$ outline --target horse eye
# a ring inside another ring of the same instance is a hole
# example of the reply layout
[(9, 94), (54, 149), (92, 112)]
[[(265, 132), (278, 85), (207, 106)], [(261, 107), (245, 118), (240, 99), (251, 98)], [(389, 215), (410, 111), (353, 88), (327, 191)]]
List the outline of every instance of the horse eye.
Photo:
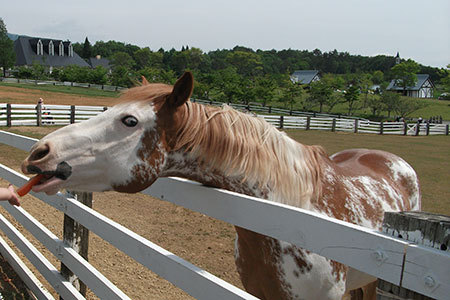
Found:
[(127, 116), (123, 118), (122, 119), (122, 123), (128, 127), (134, 127), (138, 124), (138, 120), (133, 116)]

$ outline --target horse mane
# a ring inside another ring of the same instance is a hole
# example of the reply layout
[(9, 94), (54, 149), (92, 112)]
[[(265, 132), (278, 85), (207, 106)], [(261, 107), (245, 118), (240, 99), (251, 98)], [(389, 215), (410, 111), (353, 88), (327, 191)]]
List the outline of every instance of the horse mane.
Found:
[(239, 112), (226, 105), (221, 108), (202, 105), (187, 101), (178, 134), (175, 150), (184, 148), (197, 154), (200, 159), (200, 162), (221, 171), (228, 176), (240, 176), (251, 185), (256, 185), (260, 188), (267, 188), (274, 201), (299, 207), (303, 207), (307, 200), (317, 199), (321, 192), (321, 159), (326, 156), (324, 151), (321, 147), (303, 145), (290, 138), (263, 119)]

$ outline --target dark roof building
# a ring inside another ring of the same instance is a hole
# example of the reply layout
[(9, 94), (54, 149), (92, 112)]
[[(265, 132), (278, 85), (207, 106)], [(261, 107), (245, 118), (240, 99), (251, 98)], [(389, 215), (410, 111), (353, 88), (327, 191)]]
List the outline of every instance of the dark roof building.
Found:
[(319, 71), (315, 70), (296, 70), (291, 76), (291, 81), (295, 83), (302, 84), (309, 84), (316, 81), (319, 81), (320, 79)]
[(85, 67), (89, 67), (89, 64), (82, 59), (78, 54), (73, 51), (72, 43), (69, 41), (65, 41), (54, 39), (48, 39), (35, 37), (22, 36), (18, 35), (14, 42), (14, 48), (16, 55), (16, 66), (32, 65), (34, 61), (46, 66), (51, 67), (59, 67), (71, 65), (76, 65)]
[[(407, 87), (404, 96), (414, 97), (419, 98), (433, 98), (434, 85), (431, 80), (429, 74), (417, 74), (417, 80), (415, 86)], [(403, 87), (398, 85), (395, 79), (390, 82), (387, 88), (387, 90), (396, 92), (403, 93), (404, 91)]]
[(97, 66), (101, 66), (108, 70), (111, 69), (110, 62), (108, 59), (104, 58), (103, 58), (99, 55), (95, 56), (97, 57), (93, 57), (89, 59), (89, 63), (92, 68), (96, 68)]

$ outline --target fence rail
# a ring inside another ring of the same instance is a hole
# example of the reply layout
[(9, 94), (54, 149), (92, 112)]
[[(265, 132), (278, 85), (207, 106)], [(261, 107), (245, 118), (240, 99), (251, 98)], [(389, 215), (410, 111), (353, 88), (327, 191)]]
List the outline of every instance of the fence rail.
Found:
[[(437, 299), (445, 299), (450, 293), (450, 253), (412, 244), (369, 229), (323, 216), (313, 212), (223, 190), (205, 187), (200, 184), (178, 178), (163, 178), (157, 180), (144, 194), (150, 195), (244, 228), (291, 243), (382, 279)], [(184, 290), (198, 299), (255, 299), (254, 297), (180, 258), (107, 218), (75, 200), (60, 193), (53, 196), (32, 192), (32, 195), (63, 212), (140, 263)], [(129, 299), (91, 265), (39, 223), (23, 209), (1, 203), (13, 216), (67, 266), (99, 296), (109, 299)], [(11, 225), (1, 215), (0, 227), (25, 255), (39, 270), (58, 293), (66, 299), (80, 299), (80, 295), (38, 251)], [(27, 151), (36, 140), (18, 135), (0, 131), (0, 142)], [(5, 166), (0, 165), (0, 176), (16, 185), (22, 185), (28, 178)], [(432, 287), (428, 284), (430, 276), (438, 284)], [(35, 293), (46, 294), (40, 288)], [(28, 272), (21, 269), (19, 274)], [(42, 285), (34, 283), (35, 288)], [(13, 264), (17, 269), (19, 264)]]
[(6, 83), (26, 84), (43, 85), (66, 86), (78, 87), (89, 88), (100, 90), (111, 91), (118, 91), (125, 90), (125, 87), (106, 85), (102, 84), (80, 83), (68, 81), (62, 81), (40, 80), (28, 79), (8, 78), (0, 78), (0, 81)]
[[(334, 118), (327, 116), (300, 116), (270, 115), (260, 114), (256, 116), (263, 118), (268, 122), (279, 128), (286, 129), (294, 129), (336, 131), (360, 133), (386, 134), (395, 135), (449, 135), (449, 124), (391, 122), (375, 122), (363, 119)], [(26, 125), (30, 126), (53, 125), (66, 125), (83, 121), (98, 115), (107, 109), (107, 107), (95, 106), (53, 105), (12, 104), (0, 103), (0, 126), (17, 126)]]

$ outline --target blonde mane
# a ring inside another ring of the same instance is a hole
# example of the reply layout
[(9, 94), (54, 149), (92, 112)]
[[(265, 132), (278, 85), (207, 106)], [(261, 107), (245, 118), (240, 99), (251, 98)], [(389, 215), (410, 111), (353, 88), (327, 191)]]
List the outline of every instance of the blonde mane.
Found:
[(259, 188), (268, 188), (272, 200), (302, 208), (306, 200), (317, 199), (321, 191), (321, 160), (324, 155), (322, 148), (314, 146), (305, 146), (291, 139), (283, 132), (278, 131), (274, 126), (262, 119), (239, 112), (225, 105), (223, 108), (219, 108), (201, 105), (188, 101), (185, 106), (186, 111), (178, 131), (175, 149), (185, 148), (197, 154), (202, 163), (221, 171), (228, 176), (239, 176), (251, 184), (257, 184)]

